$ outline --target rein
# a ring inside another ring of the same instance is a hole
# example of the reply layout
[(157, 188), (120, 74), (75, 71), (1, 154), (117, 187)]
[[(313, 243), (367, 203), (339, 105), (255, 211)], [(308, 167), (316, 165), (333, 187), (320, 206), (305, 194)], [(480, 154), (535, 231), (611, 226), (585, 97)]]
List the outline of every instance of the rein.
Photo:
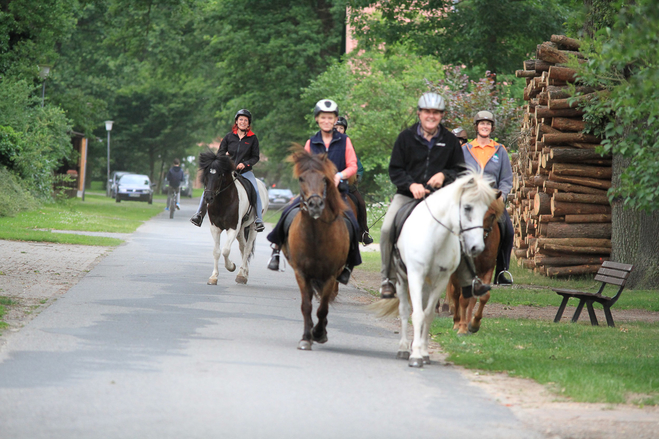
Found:
[[(207, 192), (213, 192), (213, 196), (216, 197), (221, 193), (231, 187), (233, 183), (235, 183), (236, 179), (235, 174), (232, 179), (231, 183), (230, 183), (222, 188), (222, 186), (220, 183), (220, 188), (214, 191), (204, 188), (204, 193)], [(216, 173), (215, 169), (210, 169), (209, 172), (213, 174)]]
[[(460, 238), (462, 242), (462, 235), (464, 232), (479, 228), (485, 229), (482, 225), (478, 226), (474, 226), (463, 230), (461, 218), (461, 213), (462, 193), (459, 200), (459, 223), (460, 229), (459, 233), (455, 233), (452, 229), (447, 226), (434, 216), (427, 202), (427, 197), (424, 197), (424, 203), (428, 210), (430, 215), (437, 223), (441, 225), (454, 235)], [(487, 231), (488, 235), (492, 228), (490, 227)]]

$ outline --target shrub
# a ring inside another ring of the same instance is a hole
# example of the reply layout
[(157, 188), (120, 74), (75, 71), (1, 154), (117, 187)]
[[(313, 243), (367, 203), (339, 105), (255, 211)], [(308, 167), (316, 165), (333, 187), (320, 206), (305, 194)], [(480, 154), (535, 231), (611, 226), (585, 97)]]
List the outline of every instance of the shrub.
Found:
[(30, 210), (38, 207), (38, 203), (30, 193), (22, 187), (20, 179), (4, 167), (0, 166), (0, 217), (14, 216), (19, 212), (23, 210)]

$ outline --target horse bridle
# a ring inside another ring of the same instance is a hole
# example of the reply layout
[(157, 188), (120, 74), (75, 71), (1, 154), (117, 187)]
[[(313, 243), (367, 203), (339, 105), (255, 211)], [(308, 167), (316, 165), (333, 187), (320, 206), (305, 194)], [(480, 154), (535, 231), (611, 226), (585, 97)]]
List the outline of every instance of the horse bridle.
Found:
[[(221, 184), (220, 183), (220, 188), (214, 191), (213, 192), (213, 196), (216, 197), (225, 190), (230, 188), (233, 183), (235, 182), (236, 178), (235, 173), (231, 182), (231, 183), (227, 184), (223, 189)], [(218, 172), (215, 169), (211, 168), (208, 173), (215, 174)], [(209, 192), (211, 191), (204, 188), (204, 193)]]
[[(441, 225), (445, 228), (451, 233), (459, 238), (462, 242), (463, 238), (462, 236), (464, 232), (479, 228), (483, 228), (485, 232), (484, 226), (480, 225), (481, 226), (475, 226), (465, 229), (462, 227), (461, 214), (461, 210), (462, 196), (464, 192), (464, 188), (460, 196), (459, 203), (459, 222), (460, 230), (457, 234), (450, 228), (444, 224), (438, 219), (434, 216), (427, 202), (427, 197), (424, 196), (424, 202), (428, 210), (430, 215), (437, 223)], [(491, 232), (491, 226), (486, 233)]]
[[(300, 210), (305, 210), (303, 211), (309, 212), (309, 201), (314, 198), (318, 198), (325, 202), (327, 195), (327, 182), (325, 181), (324, 185), (323, 194), (322, 196), (318, 194), (314, 194), (305, 199), (305, 198), (301, 190), (300, 195), (300, 199), (301, 201), (300, 206)], [(338, 213), (332, 220), (328, 222), (321, 219), (324, 223), (331, 224), (339, 217)]]

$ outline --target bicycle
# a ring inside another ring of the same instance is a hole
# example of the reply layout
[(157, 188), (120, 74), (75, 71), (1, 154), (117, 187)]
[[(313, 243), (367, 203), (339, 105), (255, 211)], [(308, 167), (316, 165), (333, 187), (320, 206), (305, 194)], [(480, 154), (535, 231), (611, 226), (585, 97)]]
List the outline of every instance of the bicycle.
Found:
[(169, 211), (170, 215), (170, 219), (174, 219), (174, 211), (178, 209), (178, 196), (180, 191), (180, 187), (176, 188), (168, 187), (168, 199), (167, 204)]

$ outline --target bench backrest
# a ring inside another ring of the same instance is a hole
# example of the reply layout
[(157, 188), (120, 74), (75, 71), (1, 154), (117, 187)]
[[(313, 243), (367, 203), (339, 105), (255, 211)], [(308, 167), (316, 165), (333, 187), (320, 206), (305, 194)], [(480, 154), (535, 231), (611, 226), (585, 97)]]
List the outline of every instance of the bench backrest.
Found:
[(599, 293), (603, 291), (606, 284), (612, 284), (620, 287), (617, 293), (612, 300), (613, 304), (617, 300), (625, 286), (628, 277), (633, 268), (633, 265), (613, 262), (605, 260), (593, 280), (602, 282)]

